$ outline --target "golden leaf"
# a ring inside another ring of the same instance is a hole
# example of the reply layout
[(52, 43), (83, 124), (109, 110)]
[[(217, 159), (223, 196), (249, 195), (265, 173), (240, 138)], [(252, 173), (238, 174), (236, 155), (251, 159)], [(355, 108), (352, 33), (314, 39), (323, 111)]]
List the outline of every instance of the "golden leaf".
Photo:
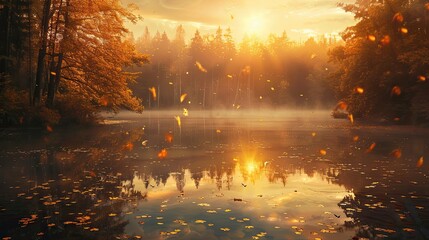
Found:
[(403, 27), (401, 28), (400, 29), (401, 33), (406, 34), (408, 33), (408, 29)]
[(325, 156), (327, 153), (327, 151), (323, 149), (322, 149), (318, 152), (323, 156)]
[(179, 127), (181, 127), (181, 120), (180, 116), (175, 116), (175, 118)]
[(373, 43), (376, 39), (377, 38), (373, 35), (368, 35), (368, 40), (373, 41)]
[(196, 65), (198, 69), (202, 72), (207, 73), (207, 71), (201, 64), (201, 62), (200, 64), (197, 60), (195, 64)]
[(364, 89), (361, 87), (356, 87), (355, 90), (356, 93), (363, 94), (364, 93)]
[(153, 99), (154, 100), (156, 100), (157, 96), (156, 90), (155, 87), (150, 87), (152, 88), (149, 88), (150, 93), (151, 92)]
[(183, 114), (185, 117), (189, 116), (189, 114), (188, 109), (184, 108), (183, 110)]
[(185, 99), (187, 96), (187, 94), (185, 93), (181, 95), (180, 98), (180, 102), (182, 103)]

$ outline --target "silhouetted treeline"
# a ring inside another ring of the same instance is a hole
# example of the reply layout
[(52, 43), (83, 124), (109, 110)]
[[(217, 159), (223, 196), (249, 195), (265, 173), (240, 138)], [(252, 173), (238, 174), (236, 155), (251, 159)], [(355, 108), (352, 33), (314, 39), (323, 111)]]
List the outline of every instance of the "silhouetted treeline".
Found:
[[(320, 37), (317, 41), (313, 38), (308, 39), (305, 43), (299, 44), (290, 40), (285, 32), (280, 35), (270, 34), (265, 42), (255, 36), (247, 36), (239, 43), (234, 42), (231, 30), (219, 28), (214, 33), (203, 35), (197, 30), (189, 42), (185, 42), (185, 33), (182, 26), (177, 26), (175, 37), (171, 37), (164, 33), (152, 33), (146, 28), (144, 34), (135, 41), (136, 47), (141, 53), (149, 54), (150, 63), (136, 70), (143, 72), (133, 89), (135, 94), (143, 99), (143, 103), (147, 109), (159, 108), (188, 107), (199, 109), (225, 108), (230, 109), (272, 107), (303, 107), (308, 108), (332, 106), (334, 102), (333, 94), (327, 83), (327, 73), (330, 68), (327, 58), (327, 52), (330, 47), (337, 45), (335, 38)], [(179, 97), (187, 93), (185, 101), (181, 102)], [(157, 96), (153, 97), (153, 87)]]

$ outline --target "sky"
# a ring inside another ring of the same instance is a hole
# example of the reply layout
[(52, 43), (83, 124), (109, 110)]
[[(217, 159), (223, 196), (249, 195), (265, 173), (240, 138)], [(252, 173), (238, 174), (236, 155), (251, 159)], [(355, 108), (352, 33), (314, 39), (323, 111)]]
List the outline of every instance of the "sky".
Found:
[(185, 29), (186, 37), (189, 41), (197, 29), (204, 34), (213, 34), (218, 27), (225, 28), (230, 27), (236, 41), (240, 41), (246, 35), (255, 35), (263, 39), (270, 33), (280, 34), (285, 30), (290, 39), (298, 42), (304, 41), (309, 37), (322, 35), (337, 34), (355, 23), (352, 15), (346, 12), (337, 6), (338, 2), (351, 3), (355, 0), (121, 0), (125, 5), (133, 4), (138, 7), (137, 12), (143, 19), (136, 24), (126, 24), (136, 38), (142, 35), (144, 28), (148, 27), (152, 35), (157, 31), (166, 31), (170, 38), (174, 37), (176, 27), (181, 24)]

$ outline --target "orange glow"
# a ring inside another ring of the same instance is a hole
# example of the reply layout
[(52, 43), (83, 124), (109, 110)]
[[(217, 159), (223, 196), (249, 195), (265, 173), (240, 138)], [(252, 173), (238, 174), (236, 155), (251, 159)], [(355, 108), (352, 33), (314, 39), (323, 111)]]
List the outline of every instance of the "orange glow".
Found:
[(390, 44), (391, 38), (390, 40), (390, 36), (386, 35), (380, 40), (382, 41), (380, 41), (382, 45), (386, 45)]
[(401, 33), (406, 34), (408, 33), (408, 29), (403, 27), (401, 28), (400, 29)]
[(369, 148), (368, 148), (366, 152), (369, 153), (373, 151), (376, 145), (376, 143), (372, 143)]
[(325, 156), (327, 153), (327, 151), (323, 149), (322, 149), (318, 152), (323, 156)]
[(401, 23), (404, 21), (404, 18), (402, 14), (398, 12), (398, 13), (395, 14), (393, 18), (393, 20), (398, 22)]
[(422, 75), (421, 75), (419, 76), (418, 77), (418, 81), (425, 82), (426, 81), (426, 77)]
[(353, 139), (354, 142), (357, 142), (359, 140), (359, 136), (354, 136)]
[(100, 105), (105, 107), (106, 106), (107, 106), (109, 102), (107, 98), (107, 97), (104, 96), (99, 99), (99, 103)]
[(162, 149), (158, 154), (158, 158), (161, 159), (163, 159), (167, 157), (167, 150), (166, 149)]
[(376, 39), (377, 38), (373, 35), (368, 35), (368, 38), (369, 40), (374, 42)]
[(417, 162), (416, 166), (418, 167), (422, 167), (424, 163), (424, 162), (423, 155), (422, 158), (421, 156)]
[(398, 86), (394, 86), (391, 91), (391, 95), (393, 96), (394, 95), (398, 96), (401, 95), (401, 88)]
[(165, 137), (165, 141), (169, 143), (172, 143), (173, 139), (173, 135), (170, 133), (166, 133), (164, 137)]
[(354, 123), (354, 119), (353, 114), (348, 114), (348, 118), (352, 124)]
[(391, 154), (393, 157), (397, 158), (401, 158), (402, 154), (402, 151), (400, 149), (396, 149), (392, 151)]
[(123, 149), (124, 150), (128, 150), (129, 151), (133, 150), (134, 145), (132, 144), (134, 143), (128, 142), (123, 146), (122, 150)]
[(47, 124), (46, 129), (48, 132), (53, 132), (53, 128), (49, 125), (48, 126)]
[(364, 93), (364, 89), (361, 87), (356, 87), (355, 90), (357, 93), (362, 94)]

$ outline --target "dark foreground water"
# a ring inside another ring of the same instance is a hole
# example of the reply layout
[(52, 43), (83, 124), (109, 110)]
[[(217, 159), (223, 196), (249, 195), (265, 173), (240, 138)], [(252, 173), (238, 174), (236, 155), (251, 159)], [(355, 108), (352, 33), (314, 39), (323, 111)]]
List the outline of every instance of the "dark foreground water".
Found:
[[(4, 239), (268, 239), (324, 239), (335, 240), (358, 239), (429, 239), (429, 161), (429, 130), (397, 126), (378, 127), (353, 125), (344, 120), (331, 119), (328, 112), (278, 112), (192, 113), (187, 118), (180, 112), (146, 112), (142, 115), (124, 114), (108, 119), (103, 126), (86, 129), (66, 129), (40, 132), (36, 130), (0, 130), (0, 237)], [(180, 116), (180, 125), (175, 116)]]

